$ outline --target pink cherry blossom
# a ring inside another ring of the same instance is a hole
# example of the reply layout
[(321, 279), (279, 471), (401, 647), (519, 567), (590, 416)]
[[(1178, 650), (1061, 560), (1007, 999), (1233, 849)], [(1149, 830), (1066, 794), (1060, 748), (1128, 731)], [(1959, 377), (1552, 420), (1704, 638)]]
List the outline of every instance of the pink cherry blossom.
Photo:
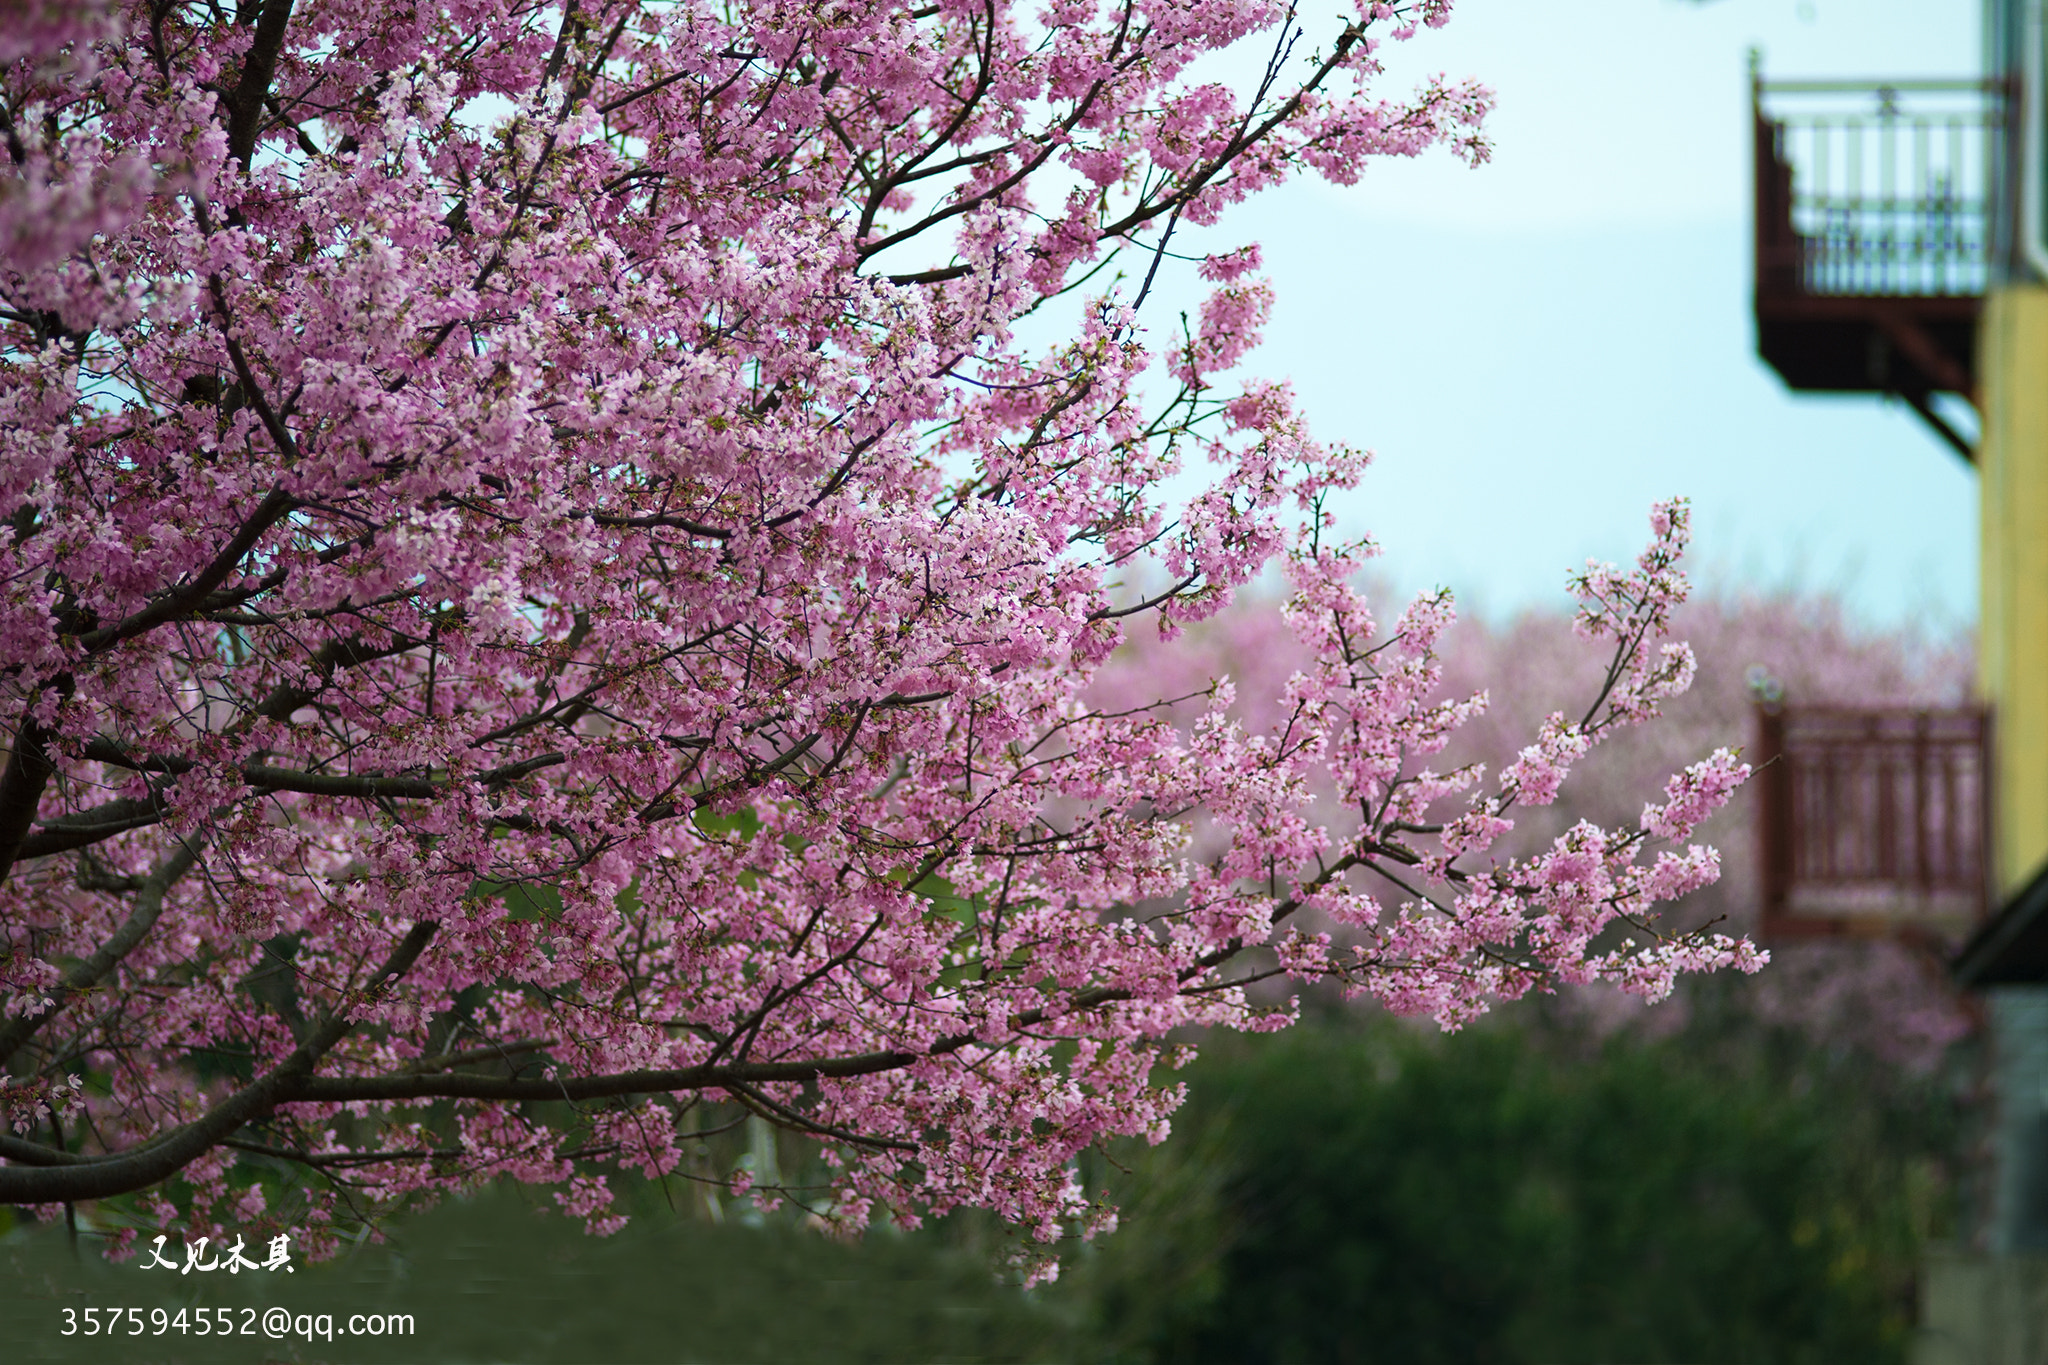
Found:
[[(1609, 662), (1585, 720), (1543, 731), (1505, 784), (1424, 766), (1485, 703), (1441, 693), (1448, 595), (1426, 596), (1383, 632), (1353, 584), (1364, 555), (1324, 510), (1366, 459), (1316, 442), (1283, 385), (1234, 377), (1269, 308), (1253, 250), (1215, 254), (1192, 334), (1153, 331), (1142, 282), (1180, 220), (1202, 225), (1303, 169), (1349, 183), (1376, 157), (1444, 148), (1483, 160), (1484, 89), (1441, 83), (1382, 98), (1378, 46), (1442, 23), (1448, 4), (1370, 5), (1334, 19), (1253, 0), (874, 5), (861, 0), (392, 6), (341, 0), (251, 0), (237, 9), (130, 2), (10, 29), (0, 311), (0, 703), (10, 755), (0, 778), (0, 1049), (10, 1073), (0, 1199), (32, 1206), (124, 1195), (207, 1236), (254, 1205), (331, 1250), (337, 1221), (498, 1177), (538, 1183), (596, 1232), (617, 1227), (612, 1177), (672, 1172), (712, 1102), (814, 1138), (836, 1181), (818, 1212), (845, 1225), (987, 1207), (1044, 1241), (1102, 1221), (1073, 1175), (1075, 1153), (1112, 1135), (1162, 1136), (1182, 1091), (1162, 1076), (1177, 1029), (1284, 1025), (1247, 992), (1263, 976), (1328, 977), (1451, 1024), (1555, 980), (1605, 979), (1653, 995), (1677, 972), (1757, 963), (1748, 945), (1659, 934), (1654, 907), (1713, 867), (1643, 860), (1723, 798), (1740, 768), (1710, 765), (1644, 828), (1584, 832), (1524, 859), (1491, 852), (1517, 804), (1547, 797), (1585, 748), (1685, 687), (1691, 664), (1660, 639), (1683, 589), (1684, 507), (1665, 507), (1636, 569), (1588, 571), (1582, 624)], [(1133, 622), (1167, 633), (1212, 616), (1276, 561), (1295, 587), (1286, 615), (1309, 657), (1263, 731), (1231, 719), (1227, 686), (1185, 733), (1160, 706), (1094, 707), (1085, 688)], [(1249, 93), (1184, 78), (1205, 54), (1261, 43), (1272, 76)], [(1072, 320), (1050, 346), (1016, 339), (1040, 308)]]

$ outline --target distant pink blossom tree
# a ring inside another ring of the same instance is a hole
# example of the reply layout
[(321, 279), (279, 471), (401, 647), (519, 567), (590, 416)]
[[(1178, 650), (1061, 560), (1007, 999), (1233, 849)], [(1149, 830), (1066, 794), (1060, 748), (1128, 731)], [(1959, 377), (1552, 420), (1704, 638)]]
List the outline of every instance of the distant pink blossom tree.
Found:
[[(1712, 880), (1716, 857), (1686, 840), (1746, 771), (1726, 750), (1681, 770), (1641, 815), (1497, 860), (1487, 850), (1595, 742), (1684, 689), (1692, 656), (1661, 638), (1683, 593), (1684, 507), (1660, 507), (1641, 563), (1581, 579), (1579, 627), (1603, 660), (1579, 709), (1543, 722), (1499, 774), (1425, 766), (1480, 705), (1440, 696), (1448, 599), (1426, 595), (1383, 630), (1350, 584), (1362, 558), (1324, 508), (1364, 462), (1311, 441), (1283, 385), (1229, 381), (1267, 309), (1254, 249), (1208, 256), (1210, 295), (1147, 406), (1138, 308), (1177, 222), (1201, 224), (1302, 169), (1349, 183), (1372, 158), (1445, 146), (1478, 160), (1484, 90), (1438, 82), (1391, 103), (1369, 95), (1380, 43), (1444, 21), (1443, 0), (1306, 19), (1267, 0), (650, 3), (137, 0), (109, 7), (9, 6), (0, 205), (0, 725), (0, 1055), (7, 1065), (0, 1201), (37, 1205), (129, 1195), (198, 1232), (268, 1216), (303, 1225), (501, 1176), (542, 1184), (599, 1231), (616, 1225), (609, 1174), (674, 1170), (712, 1099), (816, 1139), (838, 1175), (822, 1211), (843, 1222), (983, 1206), (1045, 1239), (1092, 1211), (1070, 1159), (1098, 1139), (1163, 1133), (1181, 1093), (1159, 1075), (1183, 1026), (1278, 1027), (1245, 993), (1262, 976), (1330, 979), (1449, 1024), (1551, 982), (1605, 980), (1657, 997), (1679, 972), (1759, 962), (1745, 941), (1657, 929), (1655, 906)], [(1267, 728), (1233, 724), (1222, 693), (1185, 734), (1151, 706), (1114, 714), (1081, 699), (1127, 621), (1198, 622), (1278, 560), (1302, 657)], [(1194, 81), (1192, 63), (1242, 42), (1264, 44), (1254, 89)], [(1073, 311), (1065, 340), (1033, 350), (1014, 329), (1046, 304)], [(1209, 470), (1208, 487), (1170, 506), (1161, 481), (1184, 465)], [(1186, 853), (1197, 815), (1222, 837), (1201, 860)], [(1145, 282), (1103, 269), (1130, 248)]]
[[(1537, 850), (1583, 818), (1601, 826), (1625, 823), (1647, 790), (1700, 752), (1751, 742), (1760, 683), (1792, 705), (1945, 707), (1968, 703), (1974, 671), (1973, 643), (1963, 631), (1856, 628), (1832, 595), (1808, 591), (1748, 592), (1725, 588), (1696, 596), (1674, 612), (1673, 626), (1700, 654), (1699, 673), (1684, 699), (1667, 706), (1659, 725), (1631, 729), (1586, 759), (1554, 806), (1527, 812), (1499, 847), (1508, 853)], [(1973, 1026), (1971, 1015), (1940, 964), (1924, 950), (1892, 939), (1797, 942), (1774, 949), (1773, 969), (1745, 985), (1743, 1004), (1755, 1020), (1788, 1027), (1821, 1047), (1850, 1046), (1909, 1073), (1927, 1073)], [(1090, 698), (1113, 708), (1159, 697), (1203, 696), (1211, 678), (1230, 678), (1237, 699), (1232, 715), (1254, 731), (1273, 725), (1284, 680), (1309, 657), (1273, 611), (1270, 596), (1253, 589), (1169, 647), (1141, 637), (1119, 652), (1091, 679)], [(1584, 690), (1598, 679), (1566, 613), (1538, 609), (1499, 623), (1471, 620), (1446, 638), (1440, 650), (1446, 688), (1454, 693), (1487, 688), (1491, 704), (1456, 735), (1446, 756), (1472, 762), (1513, 753), (1555, 698)], [(1722, 876), (1687, 902), (1689, 914), (1746, 935), (1756, 930), (1760, 906), (1754, 794), (1744, 790), (1700, 829), (1723, 857)], [(1573, 991), (1570, 999), (1600, 1027), (1670, 1030), (1686, 1017), (1683, 992), (1672, 1006), (1646, 1016), (1610, 992)], [(1183, 702), (1178, 714), (1190, 720), (1197, 708)]]

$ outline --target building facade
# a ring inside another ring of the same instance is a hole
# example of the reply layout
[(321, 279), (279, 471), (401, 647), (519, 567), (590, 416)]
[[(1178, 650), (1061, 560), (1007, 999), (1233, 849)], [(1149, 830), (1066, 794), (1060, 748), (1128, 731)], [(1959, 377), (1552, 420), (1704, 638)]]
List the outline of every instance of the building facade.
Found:
[[(1982, 72), (1849, 81), (1752, 80), (1755, 141), (1755, 305), (1758, 353), (1797, 391), (1882, 393), (1911, 406), (1946, 447), (1976, 467), (1981, 501), (1979, 683), (1985, 720), (1981, 922), (1951, 958), (1957, 981), (1985, 998), (1996, 1105), (1989, 1195), (1970, 1243), (1938, 1258), (1926, 1270), (1924, 1365), (2033, 1365), (2048, 1361), (2048, 0), (1985, 0)], [(1795, 881), (1792, 848), (1803, 836), (1780, 818), (1778, 882)], [(1893, 822), (1898, 830), (1925, 829), (1924, 796), (1912, 819)]]

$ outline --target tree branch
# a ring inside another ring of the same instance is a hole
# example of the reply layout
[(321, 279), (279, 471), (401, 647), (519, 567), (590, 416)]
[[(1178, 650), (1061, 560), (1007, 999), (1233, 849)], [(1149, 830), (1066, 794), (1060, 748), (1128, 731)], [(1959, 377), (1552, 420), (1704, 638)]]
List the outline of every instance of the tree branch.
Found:
[[(198, 1120), (133, 1151), (86, 1163), (45, 1166), (12, 1165), (0, 1168), (0, 1203), (45, 1203), (104, 1198), (143, 1189), (168, 1178), (233, 1135), (246, 1124), (266, 1115), (301, 1091), (320, 1059), (344, 1038), (353, 1026), (344, 1002), (311, 1030), (309, 1037), (274, 1070), (220, 1102)], [(416, 963), (439, 926), (432, 920), (416, 924), (371, 978), (364, 990), (373, 991), (404, 975)]]
[(4, 882), (17, 860), (34, 855), (23, 851), (35, 813), (55, 768), (46, 747), (47, 733), (33, 718), (32, 710), (39, 694), (31, 696), (24, 708), (5, 770), (0, 772), (0, 884)]
[(55, 994), (55, 1003), (41, 1014), (17, 1016), (0, 1025), (0, 1064), (4, 1064), (41, 1028), (56, 1017), (77, 995), (90, 991), (103, 980), (142, 942), (159, 918), (168, 892), (196, 862), (197, 850), (194, 840), (180, 840), (172, 851), (154, 867), (138, 891), (128, 919), (93, 954), (66, 972)]
[(115, 625), (85, 634), (80, 641), (88, 654), (98, 654), (202, 605), (229, 575), (265, 531), (294, 508), (294, 500), (281, 489), (274, 487), (207, 567), (184, 588), (167, 592), (152, 604)]
[(250, 164), (273, 77), (295, 0), (266, 0), (257, 22), (254, 39), (245, 57), (236, 86), (222, 99), (227, 113), (229, 153), (246, 171)]

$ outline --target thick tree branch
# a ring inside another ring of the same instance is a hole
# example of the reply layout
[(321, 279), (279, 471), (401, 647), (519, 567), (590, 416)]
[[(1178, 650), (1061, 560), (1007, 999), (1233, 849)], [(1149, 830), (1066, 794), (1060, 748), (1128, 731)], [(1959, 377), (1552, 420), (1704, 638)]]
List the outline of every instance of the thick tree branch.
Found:
[(48, 733), (33, 719), (32, 710), (36, 697), (31, 697), (18, 724), (6, 767), (0, 771), (0, 883), (4, 883), (14, 864), (21, 858), (37, 856), (24, 848), (34, 816), (55, 768), (47, 749)]
[(244, 59), (236, 86), (222, 98), (227, 114), (229, 153), (246, 171), (250, 165), (274, 74), (292, 12), (294, 0), (265, 0), (255, 27), (255, 36)]
[(87, 633), (79, 640), (88, 654), (97, 654), (199, 608), (228, 577), (265, 531), (292, 510), (295, 501), (281, 489), (274, 488), (248, 517), (230, 541), (197, 576), (181, 588), (165, 592), (149, 606), (114, 625)]
[(168, 891), (193, 867), (197, 856), (196, 840), (180, 840), (147, 876), (137, 893), (129, 917), (93, 954), (67, 971), (54, 994), (54, 1005), (39, 1014), (18, 1016), (0, 1025), (0, 1064), (4, 1064), (41, 1028), (56, 1017), (76, 996), (95, 989), (147, 936), (161, 914)]
[(90, 846), (130, 830), (152, 826), (161, 822), (167, 813), (159, 801), (121, 798), (75, 815), (43, 822), (42, 827), (24, 838), (19, 845), (17, 860), (24, 861)]
[[(275, 1069), (220, 1102), (198, 1120), (136, 1150), (91, 1162), (53, 1166), (12, 1165), (0, 1168), (0, 1203), (43, 1203), (105, 1198), (142, 1189), (168, 1178), (228, 1138), (246, 1124), (264, 1116), (296, 1094), (321, 1060), (354, 1026), (343, 1001), (312, 1029), (307, 1039)], [(431, 920), (415, 925), (363, 987), (367, 994), (403, 976), (417, 961), (439, 926)]]
[[(363, 774), (327, 774), (258, 763), (245, 764), (239, 775), (254, 791), (289, 792), (338, 799), (385, 800), (430, 800), (443, 797), (471, 782), (490, 790), (506, 787), (535, 772), (560, 765), (568, 760), (561, 751), (551, 751), (464, 778), (437, 778)], [(87, 847), (124, 832), (158, 824), (170, 813), (162, 794), (150, 799), (119, 798), (74, 814), (41, 821), (38, 828), (19, 841), (16, 860), (26, 860)], [(86, 756), (138, 770), (182, 774), (194, 768), (193, 761), (174, 756), (136, 758), (110, 741), (95, 741), (88, 747)]]

